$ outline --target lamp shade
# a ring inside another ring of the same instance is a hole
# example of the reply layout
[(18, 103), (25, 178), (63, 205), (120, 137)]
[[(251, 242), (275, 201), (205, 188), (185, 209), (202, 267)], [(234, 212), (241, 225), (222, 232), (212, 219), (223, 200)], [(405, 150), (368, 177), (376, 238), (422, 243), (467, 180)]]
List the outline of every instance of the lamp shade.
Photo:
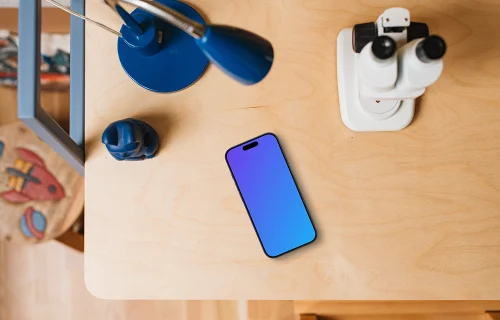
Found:
[(228, 75), (242, 84), (249, 85), (255, 84), (261, 81), (269, 72), (272, 66), (274, 57), (274, 51), (271, 43), (265, 39), (251, 32), (241, 29), (233, 27), (221, 25), (207, 25), (203, 36), (196, 40), (197, 45), (212, 62)]
[[(121, 30), (119, 42), (119, 57), (126, 72), (140, 85), (150, 90), (161, 92), (171, 92), (180, 90), (194, 83), (204, 71), (209, 60), (235, 80), (245, 85), (253, 85), (264, 79), (272, 67), (274, 56), (273, 46), (269, 41), (260, 36), (248, 31), (231, 26), (207, 24), (198, 12), (184, 2), (176, 0), (105, 0), (122, 18), (125, 23)], [(139, 7), (130, 14), (118, 5), (118, 2), (125, 2)], [(178, 29), (183, 33), (173, 31), (172, 28)]]

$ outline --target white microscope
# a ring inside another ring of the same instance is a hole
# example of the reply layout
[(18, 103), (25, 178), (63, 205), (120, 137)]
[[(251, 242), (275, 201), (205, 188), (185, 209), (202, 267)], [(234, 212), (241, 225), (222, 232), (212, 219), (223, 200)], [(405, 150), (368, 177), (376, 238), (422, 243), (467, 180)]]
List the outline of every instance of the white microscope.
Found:
[(345, 125), (353, 131), (394, 131), (403, 129), (410, 124), (414, 115), (415, 99), (423, 94), (426, 88), (438, 80), (443, 68), (443, 57), (446, 51), (446, 43), (440, 36), (430, 35), (426, 23), (410, 22), (410, 12), (403, 8), (390, 8), (380, 15), (375, 23), (366, 23), (342, 30), (337, 39), (337, 63), (339, 99), (342, 119)]

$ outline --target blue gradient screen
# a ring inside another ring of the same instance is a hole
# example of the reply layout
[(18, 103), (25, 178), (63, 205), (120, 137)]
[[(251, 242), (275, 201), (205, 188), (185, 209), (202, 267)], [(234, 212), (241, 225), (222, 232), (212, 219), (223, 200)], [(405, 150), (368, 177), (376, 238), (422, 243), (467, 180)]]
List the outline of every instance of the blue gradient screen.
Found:
[(316, 232), (290, 170), (275, 135), (268, 133), (230, 149), (226, 154), (226, 159), (247, 210), (266, 255), (270, 257), (276, 257), (313, 241), (316, 236)]

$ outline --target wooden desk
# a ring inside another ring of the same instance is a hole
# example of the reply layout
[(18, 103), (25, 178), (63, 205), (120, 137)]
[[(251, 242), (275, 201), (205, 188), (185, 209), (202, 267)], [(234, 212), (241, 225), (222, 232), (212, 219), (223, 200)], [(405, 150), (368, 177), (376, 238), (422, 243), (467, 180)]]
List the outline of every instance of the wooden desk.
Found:
[[(252, 87), (241, 86), (212, 66), (192, 88), (170, 95), (155, 94), (140, 88), (123, 72), (116, 54), (116, 38), (92, 26), (87, 25), (86, 96), (86, 245), (85, 268), (87, 288), (98, 297), (127, 299), (500, 299), (500, 32), (498, 28), (500, 9), (496, 0), (468, 1), (405, 1), (404, 6), (411, 10), (412, 20), (428, 22), (432, 32), (444, 36), (449, 46), (443, 77), (421, 98), (414, 123), (399, 133), (355, 133), (341, 123), (336, 84), (336, 38), (340, 29), (375, 19), (387, 7), (403, 4), (399, 1), (323, 0), (192, 0), (210, 21), (248, 28), (270, 39), (276, 48), (275, 66), (264, 82)], [(318, 240), (312, 245), (274, 260), (264, 255), (224, 160), (224, 152), (231, 146), (268, 131), (278, 134), (318, 229)], [(100, 142), (101, 133), (110, 122), (132, 116), (149, 122), (158, 130), (162, 141), (160, 153), (155, 159), (143, 162), (115, 162)], [(119, 19), (96, 0), (88, 0), (87, 15), (119, 27)]]

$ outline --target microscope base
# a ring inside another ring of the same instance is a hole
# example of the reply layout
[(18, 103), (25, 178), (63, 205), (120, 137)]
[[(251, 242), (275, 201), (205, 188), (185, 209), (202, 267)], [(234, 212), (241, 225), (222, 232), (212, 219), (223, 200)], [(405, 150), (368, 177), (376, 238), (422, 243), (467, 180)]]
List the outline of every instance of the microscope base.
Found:
[(342, 120), (347, 127), (354, 131), (395, 131), (400, 130), (408, 126), (413, 120), (415, 99), (397, 100), (388, 100), (380, 99), (380, 107), (385, 107), (384, 113), (369, 112), (365, 107), (372, 108), (376, 102), (371, 102), (364, 100), (362, 105), (360, 97), (358, 77), (358, 54), (353, 51), (352, 40), (352, 28), (348, 28), (341, 31), (337, 39), (337, 62), (338, 90), (341, 114)]

